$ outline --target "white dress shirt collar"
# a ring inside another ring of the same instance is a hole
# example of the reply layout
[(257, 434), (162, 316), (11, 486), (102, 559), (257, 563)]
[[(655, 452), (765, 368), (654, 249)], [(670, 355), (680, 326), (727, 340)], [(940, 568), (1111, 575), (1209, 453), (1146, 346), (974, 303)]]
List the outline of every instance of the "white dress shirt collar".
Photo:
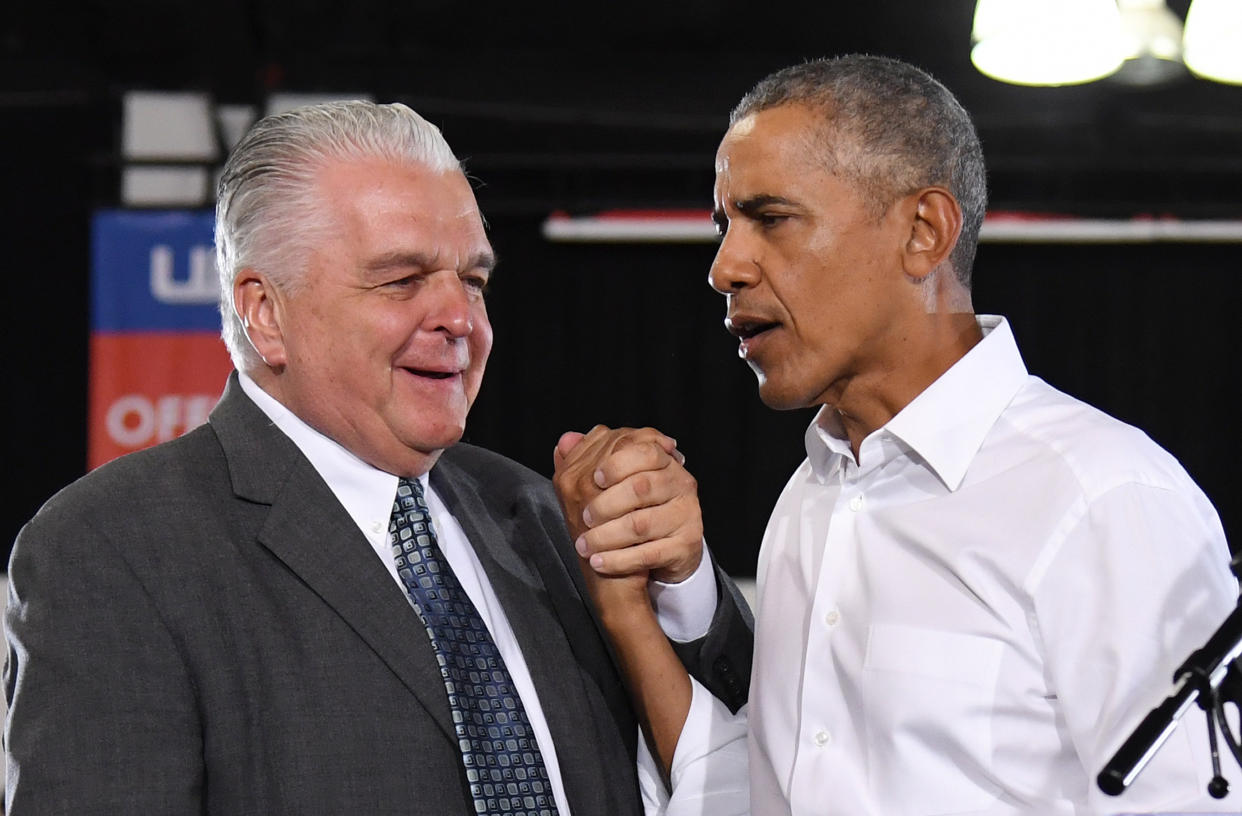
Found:
[[(901, 453), (915, 453), (951, 491), (956, 491), (990, 429), (1029, 376), (1007, 321), (999, 316), (979, 315), (976, 319), (985, 337), (882, 427), (868, 435), (860, 447), (860, 471), (869, 472)], [(842, 432), (830, 432), (825, 426), (832, 427), (831, 408), (824, 406), (806, 432), (805, 440), (808, 456), (814, 474), (823, 483), (854, 462), (850, 445)]]

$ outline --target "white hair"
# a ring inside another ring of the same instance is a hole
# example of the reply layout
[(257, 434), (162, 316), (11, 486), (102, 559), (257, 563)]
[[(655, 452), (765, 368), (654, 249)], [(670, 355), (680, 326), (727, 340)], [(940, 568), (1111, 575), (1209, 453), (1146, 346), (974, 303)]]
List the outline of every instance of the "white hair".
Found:
[(320, 204), (312, 192), (318, 173), (328, 162), (379, 159), (400, 164), (419, 164), (437, 172), (461, 171), (460, 164), (437, 127), (403, 104), (378, 104), (362, 101), (345, 101), (305, 106), (261, 119), (240, 140), (223, 168), (218, 185), (215, 230), (216, 264), (220, 280), (221, 334), (236, 368), (246, 371), (262, 362), (249, 339), (233, 301), (233, 283), (242, 268), (260, 269), (272, 284), (286, 291), (295, 291), (300, 284), (309, 243), (321, 220)]

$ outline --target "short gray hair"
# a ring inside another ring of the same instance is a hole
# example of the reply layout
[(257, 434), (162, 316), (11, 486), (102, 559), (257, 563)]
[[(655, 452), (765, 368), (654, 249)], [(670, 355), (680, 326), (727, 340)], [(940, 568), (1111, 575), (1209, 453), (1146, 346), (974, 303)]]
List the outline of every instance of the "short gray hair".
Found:
[[(929, 185), (945, 186), (958, 201), (963, 213), (962, 231), (949, 259), (958, 280), (969, 289), (976, 246), (987, 203), (986, 176), (981, 145), (970, 117), (951, 92), (927, 73), (911, 65), (889, 58), (858, 54), (811, 61), (783, 69), (762, 79), (738, 104), (730, 116), (730, 125), (754, 113), (786, 104), (801, 104), (823, 115), (825, 128), (821, 138), (828, 170), (849, 179), (881, 214), (899, 197)], [(831, 137), (844, 136), (844, 143)]]
[(247, 267), (261, 270), (274, 285), (291, 292), (298, 287), (310, 238), (322, 221), (311, 192), (319, 172), (329, 162), (380, 159), (400, 164), (419, 164), (437, 172), (460, 171), (460, 164), (437, 127), (403, 104), (378, 104), (362, 101), (345, 101), (305, 106), (261, 119), (242, 137), (225, 164), (218, 183), (215, 234), (216, 259), (221, 288), (219, 304), (223, 338), (235, 366), (243, 371), (262, 362), (249, 340), (233, 301), (233, 282), (239, 271)]

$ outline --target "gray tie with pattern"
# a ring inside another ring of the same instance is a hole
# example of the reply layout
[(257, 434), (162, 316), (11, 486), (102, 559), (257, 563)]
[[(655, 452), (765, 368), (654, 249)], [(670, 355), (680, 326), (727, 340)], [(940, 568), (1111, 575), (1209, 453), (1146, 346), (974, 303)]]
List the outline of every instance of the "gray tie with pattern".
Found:
[(485, 624), (440, 551), (420, 483), (415, 479), (400, 479), (389, 529), (397, 569), (435, 650), (447, 694), (470, 789), (478, 816), (558, 816), (543, 760), (523, 706), (503, 660)]

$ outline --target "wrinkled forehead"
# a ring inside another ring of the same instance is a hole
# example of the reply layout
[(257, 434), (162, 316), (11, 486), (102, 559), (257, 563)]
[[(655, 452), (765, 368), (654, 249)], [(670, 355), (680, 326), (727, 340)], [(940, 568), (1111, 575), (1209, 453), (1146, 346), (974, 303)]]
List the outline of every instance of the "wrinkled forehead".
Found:
[(759, 193), (780, 193), (770, 187), (781, 185), (802, 185), (814, 174), (828, 174), (852, 185), (879, 205), (890, 187), (891, 157), (870, 154), (863, 146), (864, 140), (848, 120), (834, 115), (832, 110), (796, 103), (788, 103), (754, 112), (738, 120), (726, 133), (717, 151), (715, 192), (718, 199), (724, 194), (740, 198)]
[(295, 230), (303, 240), (303, 249), (314, 253), (344, 248), (357, 255), (377, 258), (418, 257), (435, 264), (460, 269), (494, 265), (493, 254), (473, 189), (465, 175), (457, 169), (440, 170), (419, 164), (384, 160), (366, 160), (329, 163), (319, 171), (306, 217)]

